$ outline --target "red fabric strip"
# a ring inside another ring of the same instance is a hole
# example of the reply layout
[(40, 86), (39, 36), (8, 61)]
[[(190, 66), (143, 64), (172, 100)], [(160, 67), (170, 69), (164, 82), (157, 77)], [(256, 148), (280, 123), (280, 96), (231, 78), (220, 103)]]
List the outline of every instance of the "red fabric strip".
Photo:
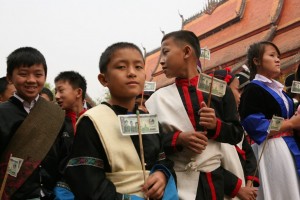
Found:
[(183, 91), (186, 104), (187, 108), (188, 115), (191, 122), (194, 128), (195, 130), (196, 128), (196, 121), (195, 121), (193, 108), (190, 96), (188, 89), (188, 87), (182, 87)]
[(177, 151), (176, 146), (176, 142), (178, 137), (181, 132), (182, 131), (176, 131), (173, 136), (171, 145), (173, 148), (175, 153)]
[(219, 136), (221, 128), (222, 123), (220, 119), (217, 118), (217, 123), (215, 135), (210, 139), (215, 139)]
[(252, 182), (252, 180), (258, 183), (259, 185), (260, 183), (259, 178), (252, 176), (246, 176), (247, 181), (248, 180), (251, 180)]
[(242, 156), (243, 160), (246, 160), (246, 156), (245, 151), (241, 149), (236, 145), (235, 144), (236, 151), (237, 149), (238, 154)]
[(216, 200), (217, 198), (216, 197), (216, 193), (214, 185), (212, 180), (211, 173), (212, 172), (207, 172), (206, 175), (208, 182), (211, 192), (211, 198), (212, 196), (211, 200)]
[(230, 196), (231, 196), (231, 198), (235, 197), (240, 189), (242, 184), (242, 180), (240, 179), (238, 179), (235, 189), (233, 191)]

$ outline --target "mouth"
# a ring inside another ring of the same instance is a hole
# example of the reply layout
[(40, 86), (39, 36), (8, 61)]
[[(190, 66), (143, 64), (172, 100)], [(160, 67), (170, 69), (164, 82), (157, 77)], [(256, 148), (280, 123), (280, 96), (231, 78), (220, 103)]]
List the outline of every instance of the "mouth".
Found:
[(139, 83), (135, 81), (131, 81), (126, 83), (128, 85), (138, 85)]
[(25, 86), (25, 89), (29, 91), (35, 91), (37, 88), (37, 86)]

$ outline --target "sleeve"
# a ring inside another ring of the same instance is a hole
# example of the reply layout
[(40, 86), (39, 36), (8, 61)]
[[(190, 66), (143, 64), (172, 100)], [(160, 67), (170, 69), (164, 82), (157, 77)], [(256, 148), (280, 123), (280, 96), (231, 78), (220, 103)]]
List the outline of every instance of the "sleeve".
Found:
[(248, 134), (257, 144), (261, 144), (266, 138), (267, 136), (267, 132), (270, 122), (267, 118), (263, 113), (267, 113), (266, 108), (265, 101), (259, 101), (265, 96), (261, 89), (258, 88), (254, 86), (249, 85), (244, 92), (241, 97), (241, 102), (239, 107), (240, 117), (241, 115), (242, 124)]
[(181, 131), (174, 131), (176, 132), (163, 133), (162, 140), (164, 148), (164, 150), (168, 156), (169, 155), (175, 153), (179, 151), (182, 151), (183, 147), (181, 145), (177, 145), (176, 142)]
[(253, 151), (252, 148), (248, 142), (246, 138), (244, 138), (242, 146), (243, 146), (243, 150), (245, 153), (245, 159), (244, 172), (246, 180), (246, 181), (251, 180), (253, 180), (253, 184), (255, 187), (259, 186), (259, 184), (258, 171), (254, 177), (254, 175), (257, 165), (257, 161)]
[[(176, 175), (176, 174), (173, 167), (174, 167), (174, 162), (168, 158), (165, 152), (164, 141), (164, 134), (160, 132), (159, 137), (160, 135), (160, 152), (156, 164), (161, 165), (162, 165), (168, 169), (169, 172), (166, 171), (162, 170), (162, 168), (159, 170), (164, 172), (167, 178), (169, 178), (169, 173), (170, 172), (174, 178), (175, 182), (177, 182)], [(162, 130), (160, 125), (160, 131)]]
[(242, 180), (229, 171), (223, 168), (224, 184), (224, 191), (225, 195), (230, 196), (232, 198), (234, 198), (236, 196), (242, 185)]
[(77, 132), (74, 141), (73, 147), (68, 164), (66, 169), (65, 178), (76, 198), (77, 199), (109, 200), (115, 200), (122, 199), (123, 195), (116, 192), (114, 184), (107, 179), (105, 173), (106, 169), (110, 170), (110, 169), (104, 149), (98, 136), (98, 134), (89, 118), (85, 117), (79, 122), (77, 128)]
[(207, 134), (208, 138), (213, 139), (219, 142), (228, 143), (234, 145), (240, 142), (243, 136), (244, 131), (238, 117), (238, 112), (233, 93), (229, 87), (227, 87), (226, 92), (221, 101), (219, 100), (214, 100), (213, 105), (217, 118), (217, 124), (216, 129), (212, 130), (208, 130)]

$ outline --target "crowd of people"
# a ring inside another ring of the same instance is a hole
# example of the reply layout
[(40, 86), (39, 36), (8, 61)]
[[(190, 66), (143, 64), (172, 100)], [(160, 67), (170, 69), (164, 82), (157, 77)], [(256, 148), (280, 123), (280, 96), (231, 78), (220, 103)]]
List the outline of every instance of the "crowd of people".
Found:
[[(111, 98), (107, 101), (93, 107), (85, 105), (87, 85), (84, 76), (74, 71), (63, 71), (54, 78), (55, 93), (44, 87), (48, 69), (45, 58), (41, 52), (31, 47), (22, 47), (15, 50), (7, 57), (7, 76), (0, 79), (0, 199), (25, 200), (30, 199), (59, 200), (129, 200), (150, 199), (177, 200), (215, 200), (232, 199), (251, 200), (258, 199), (273, 200), (300, 199), (299, 177), (300, 173), (299, 141), (300, 117), (297, 113), (297, 100), (293, 101), (299, 95), (292, 94), (290, 90), (284, 91), (284, 86), (276, 80), (280, 74), (280, 50), (273, 42), (262, 41), (252, 44), (247, 51), (248, 66), (235, 74), (228, 68), (207, 73), (212, 77), (223, 80), (226, 84), (225, 94), (220, 97), (198, 90), (198, 80), (204, 72), (199, 71), (199, 59), (201, 51), (198, 38), (193, 32), (182, 30), (166, 34), (162, 39), (160, 63), (166, 78), (175, 78), (175, 83), (161, 88), (153, 93), (143, 91), (146, 78), (144, 57), (140, 49), (134, 44), (126, 42), (119, 42), (107, 47), (100, 57), (98, 81), (109, 89)], [(141, 114), (156, 114), (159, 124), (159, 133), (124, 136), (121, 133), (118, 115)], [(273, 116), (284, 118), (278, 131), (268, 130)], [(300, 80), (297, 72), (286, 80), (288, 90), (291, 86), (291, 80)]]

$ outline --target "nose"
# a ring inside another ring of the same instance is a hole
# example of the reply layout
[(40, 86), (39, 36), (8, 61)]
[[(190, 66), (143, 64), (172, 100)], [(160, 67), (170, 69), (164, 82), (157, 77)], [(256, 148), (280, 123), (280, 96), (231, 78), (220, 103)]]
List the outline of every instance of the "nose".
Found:
[(55, 92), (55, 97), (56, 101), (60, 99), (60, 95), (59, 92)]
[(163, 66), (165, 63), (165, 58), (163, 57), (161, 57), (160, 62), (161, 65)]
[(29, 74), (27, 77), (26, 81), (29, 83), (35, 83), (36, 81), (35, 76), (33, 74)]
[(128, 73), (128, 77), (136, 77), (136, 71), (135, 66), (131, 66), (127, 68)]

